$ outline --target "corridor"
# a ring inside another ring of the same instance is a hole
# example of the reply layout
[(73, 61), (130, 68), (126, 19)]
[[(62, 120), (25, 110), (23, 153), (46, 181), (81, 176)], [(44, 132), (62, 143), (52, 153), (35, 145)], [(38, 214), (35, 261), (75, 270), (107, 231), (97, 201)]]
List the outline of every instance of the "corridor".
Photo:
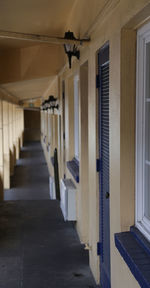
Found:
[(48, 171), (40, 143), (33, 142), (22, 148), (20, 157), (15, 168), (15, 174), (12, 180), (12, 188), (5, 191), (5, 201), (0, 203), (0, 288), (93, 288), (97, 287), (94, 281), (88, 265), (88, 254), (80, 243), (76, 232), (74, 228), (73, 224), (64, 222), (58, 202), (54, 200), (49, 200)]

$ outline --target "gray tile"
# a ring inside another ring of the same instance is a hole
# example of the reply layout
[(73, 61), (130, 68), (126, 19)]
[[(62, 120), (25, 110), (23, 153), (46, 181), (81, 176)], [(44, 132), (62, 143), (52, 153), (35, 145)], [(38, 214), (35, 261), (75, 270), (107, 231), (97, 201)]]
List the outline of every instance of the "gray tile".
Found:
[(15, 174), (12, 179), (13, 187), (5, 192), (5, 197), (8, 201), (0, 202), (0, 288), (97, 288), (88, 265), (88, 252), (84, 250), (83, 244), (81, 245), (73, 223), (64, 222), (58, 201), (49, 200), (48, 171), (44, 158), (40, 143), (29, 143), (22, 149), (21, 158), (17, 163), (15, 170)]

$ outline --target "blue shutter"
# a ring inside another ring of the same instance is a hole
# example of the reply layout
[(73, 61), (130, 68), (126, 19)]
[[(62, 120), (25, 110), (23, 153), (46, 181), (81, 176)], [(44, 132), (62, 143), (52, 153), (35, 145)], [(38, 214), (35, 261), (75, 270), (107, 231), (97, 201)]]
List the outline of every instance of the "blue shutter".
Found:
[(101, 160), (101, 167), (99, 180), (100, 186), (100, 239), (101, 247), (100, 264), (101, 284), (102, 288), (110, 288), (110, 226), (109, 203), (109, 192), (110, 194), (109, 187), (109, 47), (108, 45), (100, 51), (99, 56), (99, 73), (100, 77), (99, 98), (99, 152), (99, 156)]

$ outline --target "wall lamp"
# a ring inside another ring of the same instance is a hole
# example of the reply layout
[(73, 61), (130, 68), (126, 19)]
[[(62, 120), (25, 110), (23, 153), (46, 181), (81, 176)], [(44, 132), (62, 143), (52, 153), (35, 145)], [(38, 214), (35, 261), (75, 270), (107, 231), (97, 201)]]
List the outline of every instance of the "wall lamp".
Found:
[(43, 101), (41, 106), (41, 110), (45, 111), (48, 110), (48, 100), (44, 100), (46, 101)]
[(56, 98), (52, 95), (50, 95), (48, 100), (50, 104), (50, 107), (49, 108), (53, 110), (53, 114), (54, 113), (54, 109), (58, 109), (57, 110), (59, 109), (59, 104), (57, 102), (57, 98)]
[[(80, 52), (75, 44), (64, 44), (65, 53), (67, 54), (69, 63), (69, 67), (71, 70), (71, 62), (72, 56), (75, 56), (79, 61), (80, 57)], [(68, 31), (68, 32), (65, 33), (64, 39), (71, 40), (77, 40), (74, 35), (73, 32)]]
[(57, 102), (57, 98), (56, 98), (52, 95), (50, 95), (48, 99), (43, 102), (42, 101), (41, 110), (46, 111), (49, 109), (52, 109), (53, 111), (54, 114), (54, 109), (58, 109), (57, 110), (59, 109), (59, 104)]

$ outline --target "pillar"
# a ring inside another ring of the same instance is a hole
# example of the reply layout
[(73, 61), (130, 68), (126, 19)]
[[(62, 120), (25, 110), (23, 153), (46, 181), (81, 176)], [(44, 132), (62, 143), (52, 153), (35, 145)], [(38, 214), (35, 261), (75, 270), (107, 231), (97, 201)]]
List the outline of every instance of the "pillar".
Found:
[(14, 160), (13, 145), (13, 104), (9, 103), (8, 106), (9, 104), (9, 142), (10, 158), (10, 175), (13, 175), (14, 171)]
[(13, 129), (13, 163), (14, 167), (16, 163), (16, 126), (15, 128), (16, 123), (15, 116), (16, 118), (15, 112), (16, 114), (16, 106), (17, 105), (13, 104), (13, 126), (12, 124), (13, 128), (12, 131)]
[(9, 189), (10, 187), (10, 161), (9, 144), (9, 103), (4, 101), (3, 102), (3, 164), (4, 170), (3, 168), (4, 176), (4, 187), (5, 189)]
[(3, 200), (3, 195), (4, 197), (3, 190), (3, 117), (2, 113), (3, 109), (2, 101), (0, 99), (0, 201)]
[(19, 119), (20, 121), (19, 116), (19, 111), (18, 106), (16, 106), (15, 111), (15, 141), (16, 145), (15, 143), (16, 149), (16, 157), (17, 161), (19, 159), (20, 149), (19, 133)]

